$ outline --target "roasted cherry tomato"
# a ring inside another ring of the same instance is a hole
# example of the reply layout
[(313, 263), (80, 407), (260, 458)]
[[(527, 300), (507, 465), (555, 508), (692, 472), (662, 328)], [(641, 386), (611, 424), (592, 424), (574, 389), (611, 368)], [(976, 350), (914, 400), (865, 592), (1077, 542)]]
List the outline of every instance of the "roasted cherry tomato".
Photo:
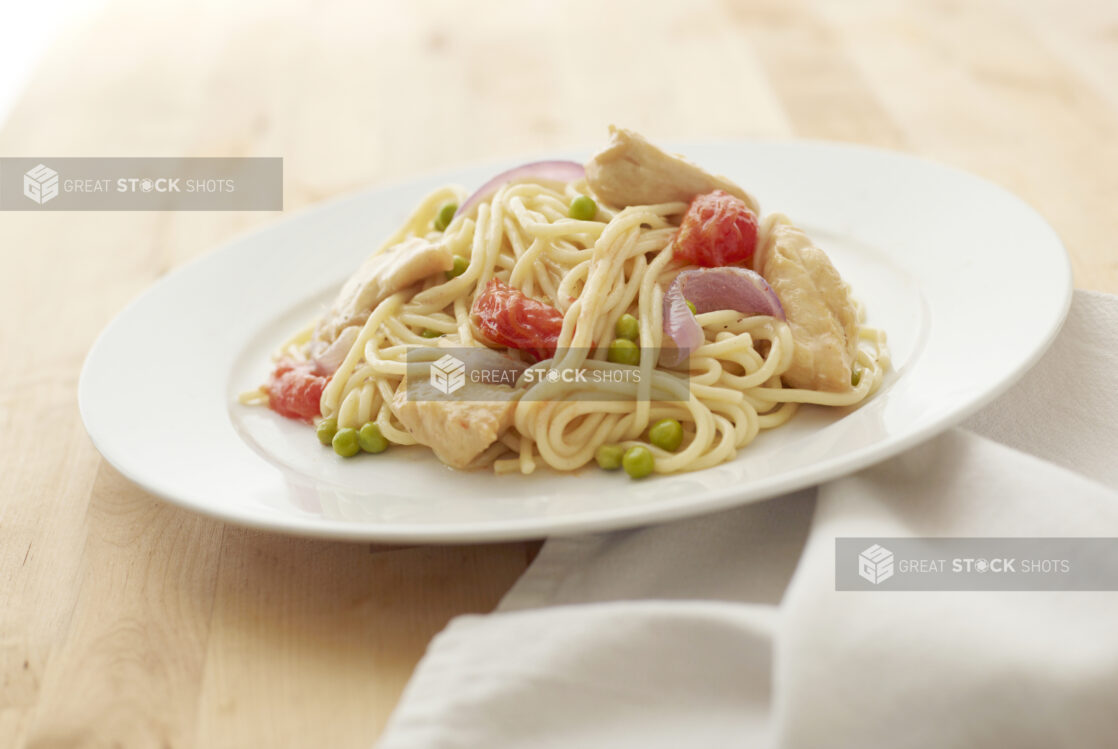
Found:
[(688, 208), (676, 237), (673, 257), (703, 267), (714, 267), (747, 263), (752, 257), (756, 248), (758, 225), (757, 217), (742, 200), (721, 190), (716, 190), (711, 193), (695, 197)]
[(313, 362), (294, 362), (286, 359), (279, 361), (267, 386), (270, 408), (285, 417), (310, 422), (320, 414), (320, 397), (330, 377), (315, 374)]
[(539, 361), (554, 356), (563, 322), (563, 315), (558, 309), (530, 297), (498, 279), (492, 279), (475, 301), (471, 310), (472, 321), (482, 337), (494, 344), (524, 351)]

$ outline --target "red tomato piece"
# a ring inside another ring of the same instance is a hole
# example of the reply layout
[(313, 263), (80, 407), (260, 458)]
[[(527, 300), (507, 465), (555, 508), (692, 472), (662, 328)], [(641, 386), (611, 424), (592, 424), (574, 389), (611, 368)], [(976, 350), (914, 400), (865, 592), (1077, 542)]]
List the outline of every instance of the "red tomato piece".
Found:
[(320, 398), (330, 377), (315, 374), (313, 362), (295, 362), (285, 359), (279, 361), (266, 388), (269, 395), (269, 406), (279, 414), (288, 418), (310, 422), (320, 414)]
[(757, 217), (742, 200), (721, 190), (716, 190), (708, 194), (697, 196), (692, 200), (675, 240), (674, 257), (702, 267), (715, 267), (747, 263), (752, 257), (756, 247), (758, 227)]
[(471, 311), (472, 321), (481, 335), (491, 343), (527, 352), (537, 360), (554, 357), (563, 322), (563, 315), (558, 309), (530, 297), (496, 278), (491, 281), (474, 301)]

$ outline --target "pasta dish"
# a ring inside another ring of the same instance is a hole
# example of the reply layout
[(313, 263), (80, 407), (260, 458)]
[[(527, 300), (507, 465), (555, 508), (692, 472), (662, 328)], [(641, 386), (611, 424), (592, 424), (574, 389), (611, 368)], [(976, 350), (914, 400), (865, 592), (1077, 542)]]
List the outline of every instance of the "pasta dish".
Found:
[(634, 478), (710, 467), (731, 459), (760, 433), (788, 422), (802, 404), (855, 407), (876, 392), (889, 365), (884, 332), (864, 325), (864, 312), (824, 251), (782, 213), (762, 215), (758, 202), (738, 185), (653, 145), (636, 132), (612, 127), (610, 141), (584, 165), (565, 161), (534, 162), (499, 174), (472, 194), (452, 185), (429, 194), (347, 281), (327, 309), (280, 347), (269, 382), (240, 399), (312, 425), (320, 441), (345, 458), (401, 445), (424, 445), (452, 468), (531, 473), (541, 466), (569, 472), (594, 461), (604, 469), (622, 469)]

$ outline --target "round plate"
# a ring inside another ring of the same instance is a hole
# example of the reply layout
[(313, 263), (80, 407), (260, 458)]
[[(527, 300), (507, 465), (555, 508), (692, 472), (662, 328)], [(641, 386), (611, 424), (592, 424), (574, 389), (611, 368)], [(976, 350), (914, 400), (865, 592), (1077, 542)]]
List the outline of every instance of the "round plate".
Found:
[(273, 348), (317, 313), (349, 274), (425, 193), (446, 182), (475, 186), (512, 163), (464, 168), (331, 201), (234, 241), (167, 276), (123, 311), (103, 332), (86, 359), (79, 387), (80, 410), (89, 435), (105, 458), (132, 481), (183, 507), (236, 523), (302, 535), (394, 542), (467, 542), (598, 531), (680, 518), (765, 498), (830, 479), (890, 457), (950, 427), (1004, 391), (1041, 355), (1058, 330), (1071, 299), (1071, 275), (1066, 253), (1054, 232), (1031, 208), (1004, 190), (971, 175), (899, 154), (860, 147), (812, 142), (731, 142), (672, 146), (712, 171), (729, 176), (758, 197), (765, 211), (784, 211), (822, 246), (868, 310), (868, 322), (887, 331), (894, 366), (880, 392), (857, 410), (802, 409), (789, 425), (762, 434), (732, 461), (707, 470), (635, 481), (591, 466), (571, 475), (542, 470), (531, 476), (452, 471), (423, 447), (393, 448), (383, 455), (344, 461), (318, 444), (312, 430), (262, 409), (239, 406), (235, 394), (265, 381)]

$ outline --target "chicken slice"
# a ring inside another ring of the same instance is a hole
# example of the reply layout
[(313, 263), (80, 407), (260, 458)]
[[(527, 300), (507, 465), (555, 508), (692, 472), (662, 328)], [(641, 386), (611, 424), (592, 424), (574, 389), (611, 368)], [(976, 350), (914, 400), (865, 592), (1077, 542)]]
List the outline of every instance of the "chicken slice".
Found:
[(608, 203), (619, 207), (665, 203), (678, 201), (689, 202), (696, 196), (721, 189), (743, 200), (755, 214), (759, 209), (757, 201), (738, 186), (726, 178), (710, 174), (698, 166), (679, 156), (669, 154), (655, 146), (638, 133), (610, 125), (610, 142), (588, 162), (585, 167), (588, 184), (597, 196)]
[(450, 355), (469, 371), (470, 376), (448, 394), (434, 386), (429, 377), (431, 363), (415, 361), (429, 351), (432, 358), (445, 354), (445, 349), (432, 348), (409, 355), (408, 375), (397, 391), (391, 407), (401, 423), (418, 442), (431, 448), (440, 460), (455, 468), (473, 467), (474, 460), (495, 442), (512, 424), (518, 397), (522, 391), (512, 386), (527, 366), (491, 350), (479, 347), (468, 351), (458, 349), (440, 359), (439, 364)]
[[(516, 404), (515, 400), (466, 401), (462, 400), (437, 400), (442, 395), (428, 382), (403, 383), (397, 392), (392, 404), (393, 412), (408, 431), (419, 443), (430, 447), (441, 461), (455, 468), (468, 468), (473, 460), (497, 440), (512, 423)], [(497, 393), (479, 395), (493, 398)]]
[(343, 286), (328, 312), (319, 323), (313, 335), (312, 355), (318, 354), (334, 341), (345, 328), (364, 323), (371, 311), (384, 299), (436, 273), (452, 269), (454, 256), (444, 244), (433, 242), (414, 236), (369, 257)]
[(823, 251), (814, 245), (804, 232), (794, 226), (782, 214), (774, 214), (766, 219), (761, 229), (762, 240), (753, 263), (780, 299), (796, 344), (792, 365), (781, 377), (789, 387), (838, 392), (849, 392), (858, 339), (858, 315), (848, 287)]

